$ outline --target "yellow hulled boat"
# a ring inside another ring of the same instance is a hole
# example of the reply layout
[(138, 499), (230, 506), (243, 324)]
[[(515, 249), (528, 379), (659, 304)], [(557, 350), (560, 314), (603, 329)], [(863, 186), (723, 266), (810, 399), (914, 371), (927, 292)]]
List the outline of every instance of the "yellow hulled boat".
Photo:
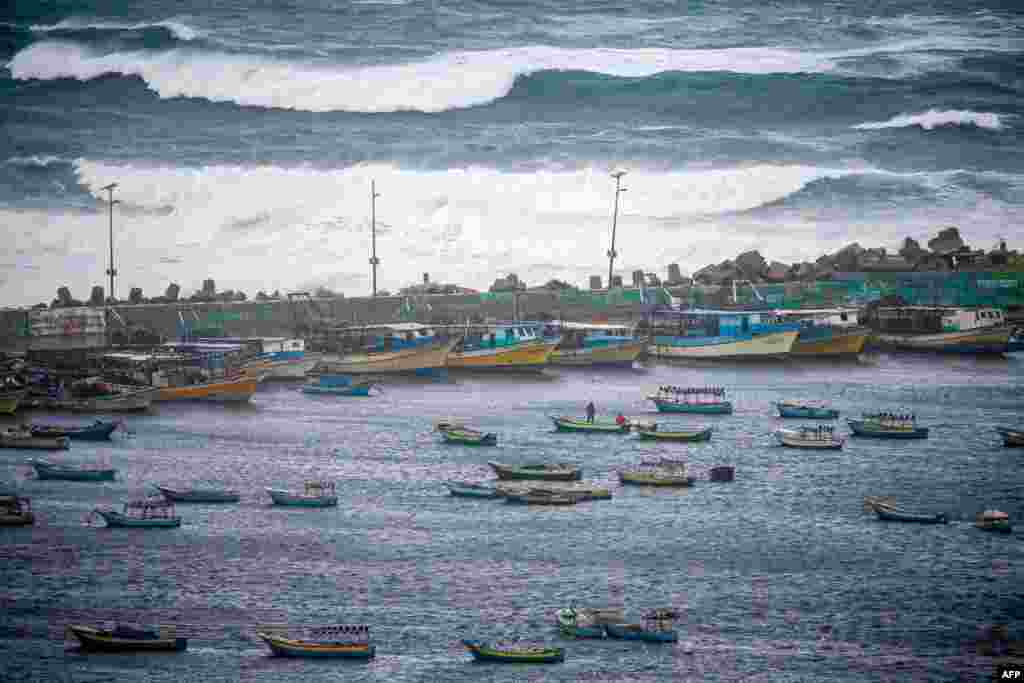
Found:
[(855, 356), (863, 351), (871, 332), (865, 328), (858, 328), (851, 330), (834, 330), (829, 337), (816, 339), (805, 339), (802, 331), (790, 353), (795, 356), (815, 356), (822, 357)]
[(635, 338), (633, 329), (627, 326), (610, 324), (571, 323), (566, 322), (559, 325), (557, 330), (561, 335), (561, 339), (549, 361), (552, 365), (567, 366), (631, 366), (646, 349), (646, 341)]
[(446, 362), (447, 368), (470, 370), (538, 370), (545, 367), (558, 342), (546, 341), (538, 335), (535, 329), (516, 325), (468, 329), (461, 340), (447, 356)]
[(444, 368), (450, 351), (461, 341), (461, 335), (438, 335), (428, 326), (415, 323), (396, 323), (398, 324), (352, 328), (347, 328), (339, 332), (345, 339), (346, 352), (336, 356), (326, 356), (310, 370), (309, 375), (332, 374), (377, 374), (410, 373)]
[(205, 383), (170, 387), (161, 387), (154, 400), (159, 401), (194, 400), (218, 402), (242, 402), (250, 400), (257, 389), (259, 378), (252, 376), (243, 375), (236, 378), (210, 381)]

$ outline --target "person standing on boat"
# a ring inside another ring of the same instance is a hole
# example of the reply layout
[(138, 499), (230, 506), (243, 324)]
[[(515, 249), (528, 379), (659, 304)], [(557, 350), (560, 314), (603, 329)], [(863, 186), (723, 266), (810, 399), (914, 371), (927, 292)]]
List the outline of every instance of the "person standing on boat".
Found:
[(586, 417), (588, 423), (593, 423), (596, 410), (593, 401), (587, 403), (586, 410)]

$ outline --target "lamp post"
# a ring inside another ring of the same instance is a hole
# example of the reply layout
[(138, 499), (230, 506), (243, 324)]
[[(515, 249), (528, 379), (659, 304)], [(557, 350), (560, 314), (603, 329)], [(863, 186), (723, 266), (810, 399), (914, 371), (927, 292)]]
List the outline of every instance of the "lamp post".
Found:
[(117, 273), (114, 263), (113, 232), (113, 207), (116, 202), (113, 198), (113, 191), (119, 184), (115, 182), (101, 188), (101, 190), (108, 192), (109, 214), (109, 255), (110, 253), (109, 267), (105, 273), (109, 276), (110, 288), (109, 297), (114, 300), (115, 297), (114, 287), (115, 277)]
[(375, 181), (371, 180), (371, 258), (368, 260), (372, 267), (372, 296), (376, 298), (377, 292), (377, 267), (381, 261), (376, 254), (375, 210), (375, 200), (382, 195), (375, 192)]
[(621, 177), (625, 175), (626, 171), (618, 171), (611, 174), (611, 177), (615, 178), (616, 184), (613, 219), (611, 242), (611, 247), (607, 253), (609, 260), (608, 285), (609, 292), (612, 287), (613, 264), (616, 256), (615, 245), (616, 232), (619, 201), (619, 195), (627, 190), (620, 187)]

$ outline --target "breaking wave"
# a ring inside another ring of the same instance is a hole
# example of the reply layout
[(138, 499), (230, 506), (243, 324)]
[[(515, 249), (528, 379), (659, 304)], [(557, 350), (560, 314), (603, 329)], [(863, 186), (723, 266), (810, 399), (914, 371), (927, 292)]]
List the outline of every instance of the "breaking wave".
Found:
[(937, 127), (954, 126), (972, 126), (992, 130), (1000, 130), (1004, 128), (1004, 121), (1008, 115), (986, 112), (976, 112), (968, 110), (945, 110), (941, 111), (933, 109), (922, 113), (898, 115), (886, 121), (856, 124), (853, 128), (861, 130), (876, 130), (894, 128), (912, 127), (916, 126), (926, 130), (931, 130)]
[(55, 24), (43, 25), (33, 25), (29, 28), (36, 33), (85, 31), (137, 31), (158, 28), (167, 30), (174, 37), (182, 41), (191, 41), (200, 37), (200, 32), (178, 21), (168, 20), (153, 22), (125, 23), (96, 21), (97, 20), (69, 18)]

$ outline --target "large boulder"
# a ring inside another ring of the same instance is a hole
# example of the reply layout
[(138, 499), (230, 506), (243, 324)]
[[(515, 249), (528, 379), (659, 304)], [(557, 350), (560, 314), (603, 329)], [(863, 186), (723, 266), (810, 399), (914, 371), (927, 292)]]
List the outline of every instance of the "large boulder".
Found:
[(719, 264), (707, 266), (699, 271), (694, 276), (695, 280), (704, 284), (719, 285), (732, 282), (733, 280), (744, 279), (744, 275), (740, 268), (732, 260), (726, 260)]
[(844, 247), (832, 256), (832, 261), (836, 270), (850, 272), (857, 272), (860, 266), (859, 259), (865, 251), (859, 244), (855, 242)]
[(94, 306), (103, 306), (105, 302), (104, 289), (102, 286), (96, 285), (92, 289), (89, 301), (89, 305)]
[(916, 262), (914, 268), (915, 271), (937, 272), (948, 272), (952, 270), (950, 262), (947, 258), (934, 254), (927, 254)]
[(807, 262), (802, 262), (798, 264), (794, 264), (790, 269), (789, 274), (789, 280), (808, 281), (813, 280), (815, 275), (815, 264)]
[(786, 281), (789, 275), (790, 267), (782, 262), (772, 261), (767, 268), (764, 274), (764, 279), (770, 282), (779, 283)]
[(961, 250), (965, 245), (956, 227), (949, 227), (940, 231), (937, 236), (928, 242), (929, 249), (934, 253), (940, 255), (946, 255)]
[(744, 279), (755, 281), (761, 280), (767, 268), (767, 263), (757, 250), (753, 250), (742, 253), (736, 258), (735, 263), (742, 273)]
[(165, 297), (168, 301), (172, 302), (176, 302), (178, 299), (180, 291), (180, 286), (176, 283), (172, 283), (165, 289)]
[(130, 289), (129, 302), (133, 304), (140, 304), (144, 302), (143, 292), (142, 288), (134, 287)]
[(54, 305), (58, 307), (70, 307), (75, 305), (75, 301), (71, 295), (69, 288), (66, 286), (60, 286), (57, 291), (57, 298), (54, 302)]
[(915, 264), (929, 254), (927, 250), (923, 249), (917, 241), (909, 237), (906, 237), (898, 253), (911, 264)]

